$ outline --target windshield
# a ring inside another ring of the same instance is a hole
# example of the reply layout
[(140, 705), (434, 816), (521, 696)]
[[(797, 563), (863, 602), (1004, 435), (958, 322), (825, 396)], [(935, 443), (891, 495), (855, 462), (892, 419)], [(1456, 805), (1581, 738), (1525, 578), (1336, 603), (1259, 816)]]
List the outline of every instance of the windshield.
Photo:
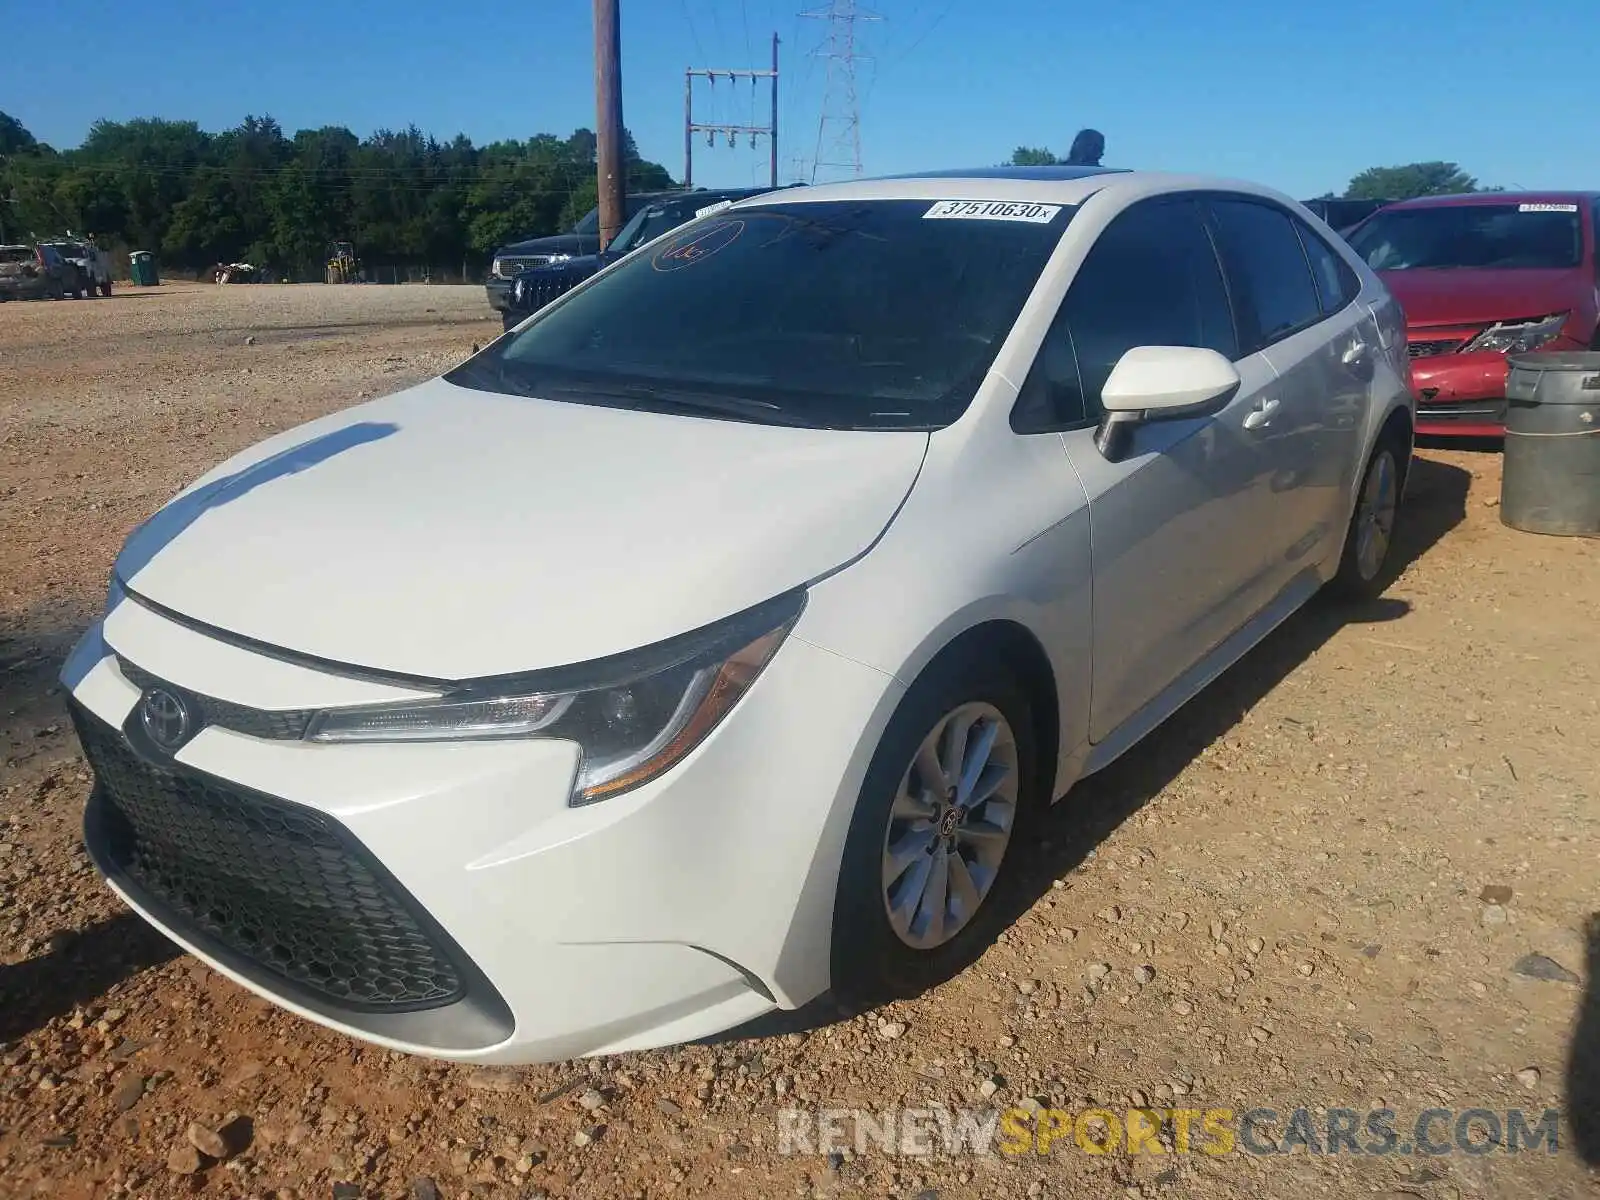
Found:
[(446, 377), (466, 387), (628, 407), (676, 406), (686, 402), (739, 408), (739, 419), (758, 419), (764, 410), (775, 423), (863, 429), (935, 428), (953, 421), (969, 403), (1072, 215), (1064, 206), (899, 200), (801, 203), (735, 210), (696, 223), (598, 276)]
[(13, 263), (19, 263), (35, 261), (35, 254), (31, 248), (23, 246), (0, 246), (0, 262)]
[(1454, 269), (1572, 268), (1581, 262), (1581, 236), (1578, 206), (1574, 203), (1508, 204), (1446, 206), (1380, 211), (1350, 235), (1350, 244), (1376, 270)]
[(599, 225), (598, 208), (590, 210), (573, 228), (572, 233), (594, 236), (598, 233)]
[(63, 243), (50, 243), (51, 247), (64, 257), (74, 258), (79, 257), (87, 257), (87, 251), (82, 244), (62, 242)]

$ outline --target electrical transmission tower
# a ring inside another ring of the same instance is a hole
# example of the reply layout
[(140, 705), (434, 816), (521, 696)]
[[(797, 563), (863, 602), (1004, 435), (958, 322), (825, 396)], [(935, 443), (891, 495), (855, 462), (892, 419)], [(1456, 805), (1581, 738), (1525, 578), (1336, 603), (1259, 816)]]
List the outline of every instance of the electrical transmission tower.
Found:
[(817, 172), (826, 169), (843, 170), (858, 178), (862, 173), (860, 112), (856, 81), (856, 64), (868, 58), (859, 52), (858, 22), (882, 20), (879, 16), (861, 9), (854, 0), (831, 0), (827, 7), (804, 12), (800, 16), (827, 21), (827, 33), (822, 46), (816, 53), (827, 59), (826, 87), (818, 128), (817, 150), (812, 166), (812, 182), (816, 182)]

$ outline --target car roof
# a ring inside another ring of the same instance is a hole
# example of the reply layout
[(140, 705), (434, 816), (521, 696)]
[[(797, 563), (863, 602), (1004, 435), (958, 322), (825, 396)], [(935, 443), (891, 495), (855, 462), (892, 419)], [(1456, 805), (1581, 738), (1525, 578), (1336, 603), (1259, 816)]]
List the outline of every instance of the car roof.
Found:
[(1397, 209), (1406, 209), (1537, 203), (1586, 203), (1600, 197), (1600, 193), (1581, 191), (1531, 191), (1527, 192), (1484, 192), (1422, 197), (1396, 202), (1391, 206)]
[[(1053, 166), (1045, 167), (989, 167), (912, 173), (814, 185), (784, 193), (783, 203), (805, 203), (858, 200), (927, 199), (973, 199), (1078, 205), (1099, 192), (1115, 191), (1130, 201), (1141, 196), (1177, 191), (1223, 191), (1257, 195), (1292, 205), (1298, 203), (1286, 195), (1255, 183), (1216, 177), (1111, 168)], [(738, 202), (740, 207), (759, 204), (761, 196)]]
[(653, 202), (662, 203), (679, 200), (696, 201), (719, 198), (746, 198), (784, 190), (791, 185), (781, 185), (777, 187), (697, 188), (690, 191), (680, 191), (655, 195), (650, 197)]

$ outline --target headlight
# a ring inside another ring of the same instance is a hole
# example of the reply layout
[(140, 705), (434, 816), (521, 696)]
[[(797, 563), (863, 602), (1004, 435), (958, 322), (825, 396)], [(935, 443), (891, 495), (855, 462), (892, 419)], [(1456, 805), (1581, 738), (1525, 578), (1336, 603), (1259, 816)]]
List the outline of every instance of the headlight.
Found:
[(1543, 318), (1517, 322), (1499, 322), (1484, 331), (1462, 348), (1461, 353), (1486, 351), (1505, 352), (1525, 352), (1535, 350), (1558, 337), (1570, 314), (1564, 312)]
[(435, 700), (326, 710), (314, 717), (307, 737), (318, 742), (378, 742), (533, 737), (571, 741), (579, 745), (581, 760), (570, 803), (580, 805), (611, 797), (653, 779), (680, 761), (727, 715), (771, 659), (801, 611), (805, 594), (797, 592), (752, 609), (717, 625), (635, 653), (584, 666), (541, 673), (549, 683), (540, 687), (532, 676), (523, 684), (469, 685)]

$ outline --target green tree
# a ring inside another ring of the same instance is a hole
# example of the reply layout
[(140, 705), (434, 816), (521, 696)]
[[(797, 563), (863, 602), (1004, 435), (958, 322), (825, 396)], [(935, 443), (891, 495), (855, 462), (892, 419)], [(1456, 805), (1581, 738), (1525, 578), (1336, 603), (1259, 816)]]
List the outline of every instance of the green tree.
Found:
[(1345, 199), (1386, 199), (1401, 200), (1424, 196), (1470, 193), (1478, 190), (1478, 181), (1466, 173), (1454, 162), (1430, 161), (1395, 166), (1370, 168), (1353, 177), (1345, 192)]
[(1019, 146), (1014, 150), (1010, 160), (1010, 165), (1023, 166), (1051, 166), (1060, 164), (1062, 160), (1058, 159), (1050, 150), (1042, 147), (1033, 147)]
[(7, 157), (16, 154), (37, 152), (39, 144), (33, 135), (15, 118), (0, 110), (0, 157)]
[[(291, 139), (271, 116), (248, 116), (234, 128), (211, 134), (193, 122), (156, 119), (95, 122), (81, 146), (59, 153), (40, 143), (17, 120), (0, 113), (0, 216), (7, 236), (72, 230), (97, 235), (108, 248), (159, 250), (169, 266), (199, 270), (217, 261), (245, 259), (300, 278), (320, 278), (328, 246), (335, 240), (355, 241), (358, 255), (384, 279), (389, 268), (481, 266), (500, 244), (568, 229), (595, 204), (596, 141), (592, 131), (580, 128), (564, 138), (550, 133), (478, 147), (462, 134), (444, 143), (414, 127), (377, 131), (364, 139), (338, 126), (298, 131)], [(623, 145), (630, 191), (662, 190), (675, 186), (665, 167), (643, 158), (630, 134)]]

